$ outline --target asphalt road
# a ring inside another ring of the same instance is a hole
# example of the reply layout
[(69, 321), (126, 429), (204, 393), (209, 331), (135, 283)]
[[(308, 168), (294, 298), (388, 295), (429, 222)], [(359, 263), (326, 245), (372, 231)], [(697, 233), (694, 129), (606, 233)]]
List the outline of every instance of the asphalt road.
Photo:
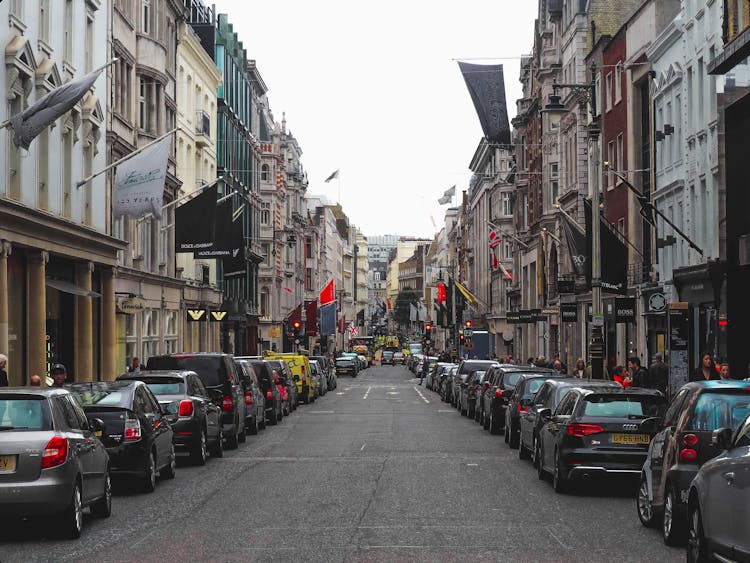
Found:
[(437, 395), (417, 385), (410, 372), (401, 367), (375, 367), (355, 378), (341, 378), (337, 390), (285, 418), (279, 426), (267, 429), (221, 459), (212, 459), (203, 467), (180, 466), (174, 481), (160, 481), (154, 494), (120, 491), (113, 500), (113, 515), (106, 521), (87, 516), (82, 538), (78, 540), (56, 540), (46, 524), (34, 523), (0, 530), (0, 562), (16, 561), (331, 561), (684, 561), (684, 549), (665, 548), (656, 530), (643, 529), (637, 518), (634, 503), (635, 486), (627, 481), (587, 486), (570, 495), (555, 495), (549, 483), (539, 481), (533, 468), (505, 445), (501, 436), (493, 436), (440, 400)]

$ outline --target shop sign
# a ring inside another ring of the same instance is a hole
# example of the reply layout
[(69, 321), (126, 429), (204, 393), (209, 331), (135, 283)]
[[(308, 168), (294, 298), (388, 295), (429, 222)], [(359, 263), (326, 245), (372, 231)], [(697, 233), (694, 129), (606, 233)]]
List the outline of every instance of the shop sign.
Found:
[(210, 314), (210, 321), (214, 322), (218, 322), (223, 321), (227, 314), (227, 311), (211, 311)]
[(615, 323), (636, 323), (636, 302), (635, 298), (615, 298)]
[(515, 311), (511, 312), (507, 312), (506, 315), (506, 319), (507, 323), (512, 324), (518, 324), (520, 321), (520, 312), (518, 311)]
[(143, 311), (146, 309), (146, 305), (143, 299), (136, 297), (132, 297), (123, 300), (118, 303), (118, 308), (119, 312), (126, 314), (135, 314)]
[(648, 300), (649, 311), (654, 312), (660, 312), (665, 310), (667, 306), (667, 300), (664, 294), (660, 292), (658, 292), (651, 295)]
[(562, 322), (569, 322), (578, 323), (578, 308), (577, 303), (563, 303), (560, 307), (561, 318)]
[(206, 313), (206, 309), (187, 309), (187, 320), (191, 322), (197, 322), (205, 319)]

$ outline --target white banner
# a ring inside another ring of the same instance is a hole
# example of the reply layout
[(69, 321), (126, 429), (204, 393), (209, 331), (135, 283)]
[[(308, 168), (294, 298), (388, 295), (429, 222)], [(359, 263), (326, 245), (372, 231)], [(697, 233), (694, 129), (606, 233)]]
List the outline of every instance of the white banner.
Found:
[(117, 166), (115, 178), (114, 203), (114, 216), (130, 215), (137, 218), (150, 213), (160, 219), (161, 215), (167, 164), (171, 140), (171, 136), (163, 139), (159, 142)]

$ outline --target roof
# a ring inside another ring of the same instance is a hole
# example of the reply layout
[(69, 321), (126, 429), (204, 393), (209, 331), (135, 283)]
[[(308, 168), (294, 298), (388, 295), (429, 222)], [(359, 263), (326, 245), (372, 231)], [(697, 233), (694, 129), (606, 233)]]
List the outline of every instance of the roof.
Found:
[(183, 378), (191, 374), (197, 375), (195, 371), (189, 370), (143, 370), (140, 372), (136, 372), (124, 373), (116, 379), (120, 381), (125, 380), (139, 380), (143, 377), (147, 377), (151, 378), (156, 377), (179, 377)]
[(57, 395), (61, 395), (69, 393), (65, 388), (49, 387), (46, 388), (42, 387), (17, 386), (19, 387), (8, 387), (0, 388), (0, 393), (4, 394), (8, 393), (11, 394), (40, 395), (48, 397)]
[(689, 382), (682, 387), (695, 388), (704, 388), (707, 390), (715, 390), (724, 388), (735, 389), (746, 389), (750, 390), (750, 381), (736, 380), (713, 380), (709, 381), (703, 381)]
[(131, 379), (129, 380), (103, 381), (104, 382), (86, 382), (70, 384), (65, 387), (71, 390), (76, 391), (94, 389), (94, 388), (107, 390), (124, 388), (133, 386), (141, 382), (139, 380)]
[(659, 390), (635, 387), (627, 388), (608, 388), (604, 387), (596, 389), (581, 387), (581, 389), (585, 395), (597, 394), (618, 395), (645, 395), (662, 397), (664, 396)]

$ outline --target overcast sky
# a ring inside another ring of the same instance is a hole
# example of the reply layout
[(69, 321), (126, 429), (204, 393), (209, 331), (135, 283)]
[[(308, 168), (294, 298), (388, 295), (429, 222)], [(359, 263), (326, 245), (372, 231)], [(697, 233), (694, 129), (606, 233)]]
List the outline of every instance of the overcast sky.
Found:
[[(376, 2), (341, 0), (293, 0), (251, 3), (245, 0), (205, 0), (220, 13), (227, 13), (251, 59), (255, 59), (269, 90), (270, 106), (278, 122), (285, 111), (288, 128), (298, 140), (303, 152), (302, 161), (310, 181), (308, 193), (325, 195), (333, 202), (340, 200), (351, 221), (366, 235), (389, 234), (431, 236), (442, 226), (445, 208), (436, 203), (445, 190), (456, 184), (458, 193), (469, 186), (468, 164), (483, 134), (455, 58), (475, 63), (503, 63), (509, 116), (515, 116), (515, 101), (521, 94), (519, 75), (520, 56), (531, 51), (537, 3), (529, 0), (464, 0), (460, 3), (423, 0), (383, 0)], [(340, 168), (340, 181), (323, 182), (335, 170)]]

